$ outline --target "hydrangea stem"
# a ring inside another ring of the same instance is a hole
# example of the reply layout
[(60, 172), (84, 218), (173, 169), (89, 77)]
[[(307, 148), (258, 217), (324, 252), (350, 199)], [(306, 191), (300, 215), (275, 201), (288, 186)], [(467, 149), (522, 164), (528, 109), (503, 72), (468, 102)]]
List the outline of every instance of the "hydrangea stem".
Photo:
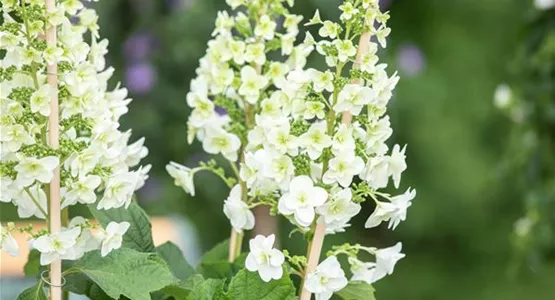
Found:
[[(58, 149), (59, 143), (59, 118), (58, 97), (57, 90), (58, 86), (57, 71), (57, 62), (47, 65), (47, 81), (56, 91), (53, 95), (50, 103), (51, 111), (48, 122), (48, 145), (54, 149)], [(49, 228), (51, 233), (59, 232), (61, 229), (61, 214), (60, 191), (60, 172), (58, 166), (53, 172), (53, 178), (49, 186), (48, 209), (49, 207)], [(53, 261), (50, 267), (50, 300), (62, 300), (62, 268), (61, 259)], [(50, 25), (46, 19), (46, 41), (48, 46), (56, 47), (57, 42), (56, 27)], [(55, 0), (45, 0), (46, 7), (46, 11), (51, 11), (55, 10)]]
[[(307, 265), (304, 274), (303, 280), (301, 284), (301, 289), (300, 300), (310, 300), (311, 296), (311, 292), (303, 286), (309, 273), (313, 272), (317, 267), (321, 253), (325, 235), (326, 227), (325, 229), (325, 224), (317, 224), (314, 228), (314, 235), (308, 245), (307, 258)], [(364, 55), (368, 49), (371, 35), (370, 32), (364, 32), (360, 37), (355, 62), (352, 67), (358, 69)], [(342, 123), (346, 124), (350, 124), (352, 120), (352, 115), (348, 112), (344, 112), (342, 115)], [(328, 126), (330, 126), (330, 119), (332, 123), (336, 119), (331, 117), (328, 121)], [(360, 83), (360, 80), (353, 80), (353, 83)], [(338, 68), (338, 73), (342, 72)], [(323, 173), (326, 172), (324, 168)]]

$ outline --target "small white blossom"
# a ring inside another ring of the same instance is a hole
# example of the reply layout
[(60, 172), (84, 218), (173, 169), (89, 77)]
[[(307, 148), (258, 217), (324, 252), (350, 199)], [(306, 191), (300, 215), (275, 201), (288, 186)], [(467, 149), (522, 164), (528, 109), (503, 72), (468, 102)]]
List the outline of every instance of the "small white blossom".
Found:
[(376, 201), (376, 207), (374, 211), (367, 220), (365, 224), (365, 228), (372, 228), (378, 226), (381, 222), (385, 221), (390, 220), (392, 215), (396, 210), (396, 208), (394, 204), (386, 202), (382, 202)]
[(412, 203), (410, 202), (416, 197), (416, 192), (413, 188), (412, 191), (409, 187), (405, 193), (397, 196), (395, 196), (390, 199), (391, 203), (395, 206), (395, 210), (391, 215), (390, 221), (388, 227), (389, 228), (394, 230), (401, 221), (405, 221), (408, 207), (410, 207)]
[(65, 207), (76, 204), (77, 202), (85, 204), (88, 204), (96, 202), (96, 196), (95, 191), (97, 187), (101, 184), (101, 177), (94, 175), (82, 176), (69, 187), (69, 191), (65, 195), (61, 206)]
[(344, 272), (335, 256), (330, 256), (318, 265), (315, 271), (308, 274), (304, 287), (316, 295), (315, 296), (316, 300), (327, 300), (331, 298), (332, 294), (344, 288), (349, 283)]
[(15, 257), (19, 254), (19, 247), (16, 240), (13, 237), (9, 231), (0, 224), (0, 250), (4, 251), (11, 255)]
[(130, 223), (124, 221), (119, 223), (115, 222), (110, 222), (106, 228), (102, 241), (101, 246), (101, 256), (104, 257), (112, 251), (121, 247), (123, 240), (123, 235), (126, 233), (130, 226)]
[(364, 168), (364, 162), (361, 158), (357, 156), (352, 152), (347, 152), (333, 158), (329, 162), (329, 168), (324, 174), (322, 180), (326, 184), (332, 184), (336, 182), (344, 187), (348, 187), (352, 182), (353, 177), (361, 172)]
[(262, 37), (267, 40), (270, 40), (274, 38), (276, 23), (270, 19), (271, 18), (267, 15), (263, 15), (260, 19), (256, 27), (255, 28), (255, 35), (258, 36)]
[(331, 137), (327, 135), (327, 128), (325, 122), (319, 122), (312, 124), (308, 131), (303, 134), (299, 137), (299, 144), (306, 149), (306, 151), (310, 158), (314, 160), (320, 157), (321, 154), (324, 149), (329, 147), (332, 145), (332, 141)]
[(307, 227), (313, 222), (315, 215), (314, 208), (324, 204), (328, 197), (326, 190), (320, 187), (315, 187), (312, 180), (308, 176), (302, 175), (294, 178), (291, 181), (288, 192), (281, 197), (278, 204), (278, 208), (279, 212), (285, 215), (294, 215), (295, 221), (302, 226)]
[(193, 178), (194, 176), (195, 170), (189, 168), (174, 162), (170, 162), (166, 167), (166, 171), (168, 172), (170, 176), (174, 178), (174, 184), (183, 188), (186, 193), (192, 195), (190, 196), (195, 196), (195, 190)]
[(252, 104), (255, 104), (260, 94), (261, 89), (265, 87), (268, 83), (268, 79), (264, 76), (258, 74), (253, 67), (246, 66), (241, 69), (241, 85), (239, 89), (239, 94), (245, 96), (248, 102)]
[(134, 191), (136, 186), (137, 180), (136, 174), (128, 172), (120, 174), (115, 174), (110, 178), (108, 179), (104, 193), (104, 197), (99, 201), (97, 208), (99, 209), (105, 209), (118, 208), (123, 206), (126, 208), (130, 205)]
[(374, 274), (373, 283), (380, 279), (384, 277), (393, 273), (396, 263), (406, 255), (400, 252), (402, 248), (402, 243), (400, 242), (395, 245), (391, 247), (377, 250), (375, 252), (376, 260), (376, 264)]
[(405, 157), (406, 145), (401, 149), (399, 145), (395, 145), (393, 148), (392, 153), (389, 160), (389, 175), (393, 178), (395, 188), (398, 188), (400, 183), (401, 177), (402, 172), (407, 169), (407, 165), (405, 161), (406, 155)]
[(24, 189), (20, 187), (17, 188), (17, 194), (13, 195), (13, 203), (17, 206), (18, 210), (17, 210), (19, 218), (28, 218), (34, 216), (41, 219), (45, 219), (46, 217), (45, 213), (47, 213), (47, 198), (46, 194), (40, 186), (39, 183), (35, 185), (31, 186)]
[(236, 231), (241, 232), (244, 230), (249, 230), (253, 228), (255, 223), (254, 215), (247, 205), (242, 199), (242, 193), (241, 186), (238, 184), (231, 189), (229, 197), (225, 200), (224, 205), (224, 213), (231, 223), (233, 227)]
[(25, 157), (21, 159), (14, 169), (18, 172), (16, 179), (18, 185), (25, 187), (29, 186), (36, 181), (43, 183), (48, 183), (52, 180), (53, 174), (53, 170), (57, 167), (59, 163), (59, 159), (53, 156), (49, 156), (38, 159), (33, 157)]
[(216, 154), (220, 153), (227, 159), (231, 161), (237, 161), (238, 156), (237, 152), (241, 146), (241, 142), (237, 136), (233, 134), (229, 133), (224, 130), (220, 128), (209, 127), (206, 133), (207, 135), (203, 141), (203, 148), (207, 153)]
[(266, 62), (266, 57), (264, 44), (260, 43), (256, 44), (251, 44), (246, 47), (245, 57), (245, 61), (248, 62), (252, 62), (256, 64), (261, 66), (262, 65)]
[(354, 115), (359, 115), (363, 107), (371, 102), (375, 96), (374, 91), (370, 87), (366, 87), (355, 84), (347, 84), (339, 93), (338, 97), (337, 102), (334, 106), (334, 110), (338, 112), (343, 112), (347, 111)]
[(318, 8), (315, 12), (314, 16), (308, 22), (304, 24), (305, 26), (314, 25), (322, 23), (321, 17), (320, 16)]
[(1, 134), (0, 135), (0, 140), (2, 143), (2, 148), (6, 147), (9, 151), (14, 152), (18, 151), (22, 145), (29, 145), (34, 143), (33, 137), (26, 131), (25, 127), (19, 124), (6, 126), (0, 125)]
[(336, 48), (338, 52), (338, 60), (342, 62), (346, 62), (349, 58), (355, 56), (355, 55), (357, 51), (351, 40), (335, 40), (334, 39), (333, 44)]
[(353, 16), (354, 15), (358, 13), (358, 9), (355, 8), (351, 2), (347, 2), (339, 6), (339, 9), (343, 12), (341, 15), (341, 19), (346, 20), (350, 20)]
[[(321, 37), (328, 37), (334, 40), (337, 36), (340, 28), (340, 25), (331, 21), (324, 21), (322, 26), (319, 30), (318, 32)], [(355, 51), (356, 53), (356, 48)]]
[(259, 235), (249, 241), (250, 252), (247, 256), (245, 263), (246, 269), (252, 272), (258, 272), (258, 273), (263, 281), (268, 282), (274, 279), (280, 279), (283, 275), (283, 270), (282, 265), (284, 262), (284, 255), (278, 250), (273, 247), (275, 240), (275, 235), (271, 235), (266, 237)]
[(346, 226), (350, 219), (359, 213), (361, 209), (360, 204), (352, 202), (352, 190), (348, 188), (346, 189), (338, 189), (332, 190), (331, 200), (326, 202), (325, 204), (316, 208), (316, 212), (321, 215), (323, 220), (326, 225), (326, 229), (330, 228), (334, 228), (334, 231), (338, 231), (342, 228)]
[(71, 249), (76, 243), (77, 238), (81, 232), (81, 227), (76, 227), (71, 229), (62, 231), (55, 233), (43, 235), (32, 241), (32, 247), (41, 252), (40, 263), (42, 266), (47, 265), (58, 259), (66, 259), (66, 255), (70, 254)]

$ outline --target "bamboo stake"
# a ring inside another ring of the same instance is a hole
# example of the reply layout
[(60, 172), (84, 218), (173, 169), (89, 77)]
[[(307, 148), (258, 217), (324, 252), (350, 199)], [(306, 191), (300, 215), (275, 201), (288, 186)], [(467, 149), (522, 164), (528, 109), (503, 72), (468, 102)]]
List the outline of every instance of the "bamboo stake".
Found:
[[(48, 144), (54, 149), (58, 149), (59, 145), (59, 119), (58, 96), (57, 63), (56, 61), (47, 66), (47, 81), (55, 90), (50, 103), (51, 111), (48, 122)], [(49, 228), (51, 233), (55, 233), (61, 231), (61, 214), (60, 191), (60, 172), (58, 166), (54, 171), (54, 175), (49, 187)], [(62, 267), (61, 260), (57, 260), (51, 263), (49, 275), (50, 287), (50, 294), (51, 300), (62, 300)], [(48, 46), (56, 46), (57, 42), (56, 30), (56, 26), (49, 26), (47, 22), (46, 35), (46, 41)], [(55, 10), (55, 0), (45, 0), (46, 7), (46, 11), (50, 11)]]
[[(300, 296), (300, 300), (310, 300), (311, 296), (311, 292), (304, 287), (304, 283), (308, 274), (314, 271), (318, 264), (325, 236), (325, 224), (316, 224), (315, 230), (313, 238), (309, 245), (307, 264), (301, 287), (302, 291)], [(357, 51), (355, 63), (353, 64), (353, 68), (358, 69), (362, 61), (362, 56), (368, 51), (371, 34), (369, 32), (365, 32), (361, 34)], [(342, 115), (342, 122), (345, 124), (350, 124), (352, 120), (352, 115), (348, 112), (344, 112)], [(351, 83), (359, 84), (361, 80), (355, 79)]]

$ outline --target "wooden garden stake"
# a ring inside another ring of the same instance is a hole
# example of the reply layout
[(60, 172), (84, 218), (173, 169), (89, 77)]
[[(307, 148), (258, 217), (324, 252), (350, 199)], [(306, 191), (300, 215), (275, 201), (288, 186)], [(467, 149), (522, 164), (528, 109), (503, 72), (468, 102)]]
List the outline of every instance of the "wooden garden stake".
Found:
[[(59, 118), (58, 95), (57, 62), (55, 61), (47, 66), (47, 82), (53, 87), (55, 91), (52, 95), (50, 105), (51, 111), (48, 122), (48, 145), (54, 149), (58, 149), (59, 143)], [(61, 214), (60, 191), (60, 172), (58, 166), (54, 171), (53, 178), (49, 186), (49, 228), (51, 233), (55, 233), (61, 231)], [(62, 300), (62, 267), (61, 260), (59, 259), (51, 263), (49, 272), (50, 290), (50, 300)], [(56, 26), (51, 26), (46, 21), (46, 41), (48, 46), (55, 47), (57, 43)], [(55, 0), (45, 0), (46, 7), (46, 11), (52, 11), (56, 9)]]
[[(309, 245), (307, 264), (302, 284), (302, 291), (300, 296), (300, 300), (310, 300), (311, 296), (311, 292), (307, 290), (304, 286), (307, 276), (307, 275), (315, 270), (318, 264), (324, 240), (326, 228), (325, 229), (325, 224), (316, 224), (313, 238)], [(371, 35), (370, 32), (364, 32), (360, 37), (356, 58), (353, 68), (358, 69), (362, 61), (363, 55), (367, 52), (369, 45)], [(348, 112), (344, 112), (342, 115), (342, 122), (345, 124), (350, 124), (352, 120), (352, 115)], [(356, 84), (360, 84), (360, 80), (356, 79), (351, 82)]]

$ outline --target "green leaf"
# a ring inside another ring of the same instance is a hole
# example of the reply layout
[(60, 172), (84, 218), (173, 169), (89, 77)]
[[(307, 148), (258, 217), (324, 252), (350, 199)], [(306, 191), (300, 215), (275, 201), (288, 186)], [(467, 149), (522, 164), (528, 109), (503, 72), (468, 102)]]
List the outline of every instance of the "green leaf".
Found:
[(250, 272), (243, 268), (231, 281), (228, 290), (227, 295), (229, 299), (238, 300), (295, 300), (296, 298), (295, 294), (296, 290), (291, 280), (285, 271), (281, 279), (268, 282), (264, 282), (256, 272)]
[(185, 280), (178, 282), (180, 283), (170, 285), (165, 287), (160, 291), (164, 293), (166, 297), (172, 297), (177, 300), (186, 299), (187, 297), (195, 287), (203, 283), (205, 280), (202, 275), (196, 274), (191, 276)]
[(233, 264), (228, 262), (229, 244), (229, 240), (225, 240), (217, 245), (209, 251), (205, 253), (196, 269), (198, 273), (202, 274), (206, 278), (222, 279), (227, 278), (231, 278), (234, 273)]
[(160, 257), (166, 261), (168, 265), (174, 276), (179, 279), (183, 280), (194, 274), (194, 270), (185, 259), (183, 254), (181, 250), (177, 246), (171, 242), (167, 242), (162, 245), (156, 248), (156, 252), (160, 255)]
[(224, 280), (218, 279), (207, 279), (201, 283), (196, 285), (189, 295), (187, 300), (214, 300), (219, 299), (223, 300), (227, 298), (224, 293), (223, 289), (224, 285)]
[(121, 248), (102, 258), (98, 250), (87, 253), (85, 256), (75, 263), (74, 267), (86, 275), (93, 281), (110, 297), (117, 299), (122, 295), (134, 300), (150, 300), (150, 293), (161, 289), (168, 285), (175, 283), (177, 280), (172, 274), (167, 265), (155, 254), (142, 253), (128, 248)]
[(233, 265), (227, 261), (223, 260), (222, 261), (210, 262), (206, 262), (200, 263), (197, 267), (197, 272), (207, 278), (220, 279), (230, 278), (234, 275), (233, 269)]
[(39, 275), (41, 271), (40, 258), (40, 252), (34, 249), (29, 252), (28, 259), (24, 267), (24, 272), (25, 276), (30, 277), (37, 276)]
[(134, 201), (133, 201), (128, 208), (122, 207), (114, 209), (104, 210), (97, 210), (94, 204), (88, 205), (89, 209), (93, 215), (103, 226), (107, 226), (111, 221), (120, 222), (125, 221), (130, 223), (130, 227), (123, 238), (123, 247), (129, 248), (143, 252), (154, 252), (155, 249), (152, 237), (151, 224), (148, 216), (144, 210)]
[(204, 254), (201, 260), (201, 262), (211, 262), (225, 260), (227, 261), (229, 252), (229, 239), (226, 240), (218, 244), (210, 250)]
[(48, 299), (43, 289), (43, 283), (44, 282), (40, 281), (31, 287), (24, 290), (17, 298), (17, 300), (48, 300)]
[(345, 300), (374, 300), (376, 299), (374, 294), (375, 290), (372, 285), (365, 282), (359, 281), (355, 281), (349, 283), (346, 287), (339, 291), (334, 294), (338, 295), (338, 296)]

